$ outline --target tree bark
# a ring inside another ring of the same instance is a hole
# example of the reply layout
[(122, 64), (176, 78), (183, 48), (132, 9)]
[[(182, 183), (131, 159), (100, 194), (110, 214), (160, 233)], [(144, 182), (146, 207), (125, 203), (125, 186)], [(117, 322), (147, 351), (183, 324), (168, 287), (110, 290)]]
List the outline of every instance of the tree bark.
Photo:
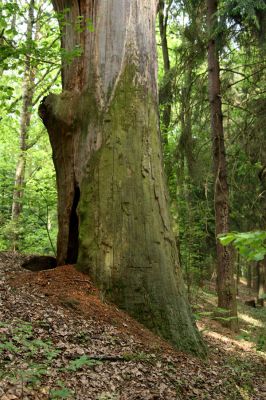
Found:
[(266, 291), (265, 292), (266, 277), (265, 273), (266, 267), (265, 268), (266, 263), (265, 259), (263, 260), (258, 262), (257, 265), (257, 300), (266, 298), (265, 297)]
[(247, 262), (246, 267), (246, 276), (247, 284), (247, 288), (251, 289), (252, 287), (252, 266), (250, 262)]
[(236, 330), (238, 325), (237, 320), (236, 291), (235, 286), (232, 253), (230, 246), (223, 247), (217, 238), (219, 234), (227, 233), (229, 229), (229, 193), (227, 181), (226, 160), (221, 99), (220, 82), (220, 74), (219, 57), (215, 35), (215, 29), (217, 25), (217, 16), (218, 4), (217, 0), (206, 0), (207, 10), (207, 24), (210, 36), (208, 44), (208, 67), (209, 89), (209, 95), (211, 118), (211, 129), (213, 156), (214, 178), (214, 196), (215, 218), (216, 234), (217, 264), (217, 279), (218, 307), (222, 309), (227, 310), (227, 314), (222, 316), (228, 317), (226, 323), (231, 329)]
[[(163, 171), (158, 115), (155, 23), (157, 0), (100, 0), (72, 1), (53, 0), (55, 10), (61, 12), (66, 7), (70, 8), (66, 15), (67, 23), (62, 28), (62, 45), (65, 50), (71, 50), (76, 45), (82, 46), (82, 55), (62, 68), (63, 92), (59, 97), (51, 94), (41, 104), (39, 112), (49, 132), (56, 172), (59, 201), (58, 211), (59, 217), (58, 264), (74, 261), (78, 252), (78, 268), (89, 274), (100, 288), (104, 297), (114, 302), (148, 327), (174, 344), (178, 348), (199, 354), (205, 354), (205, 349), (199, 334), (194, 325), (187, 300), (178, 262), (177, 252), (169, 218), (165, 182)], [(86, 21), (91, 21), (94, 28), (93, 33), (86, 28)], [(77, 20), (82, 21), (83, 29), (73, 29)]]
[(263, 263), (263, 278), (264, 276), (263, 283), (263, 291), (264, 297), (265, 299), (266, 291), (266, 258), (264, 258)]
[(164, 0), (159, 0), (159, 26), (162, 50), (164, 71), (163, 88), (164, 95), (163, 96), (164, 98), (162, 102), (163, 104), (163, 112), (162, 119), (163, 127), (162, 125), (163, 133), (163, 137), (164, 143), (168, 144), (167, 135), (167, 130), (170, 124), (171, 118), (171, 111), (173, 98), (172, 91), (172, 83), (170, 73), (170, 60), (168, 46), (167, 37), (167, 33), (168, 17), (169, 11), (172, 1), (170, 0), (167, 7)]

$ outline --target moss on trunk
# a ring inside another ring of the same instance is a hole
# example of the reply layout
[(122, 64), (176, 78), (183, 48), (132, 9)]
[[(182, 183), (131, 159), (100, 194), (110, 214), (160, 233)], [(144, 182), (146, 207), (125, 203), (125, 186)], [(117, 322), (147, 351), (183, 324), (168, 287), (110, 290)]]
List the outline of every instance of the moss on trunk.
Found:
[[(178, 258), (169, 218), (162, 162), (157, 99), (157, 70), (155, 33), (157, 0), (108, 1), (104, 0), (75, 2), (64, 0), (53, 0), (54, 8), (60, 13), (67, 5), (69, 12), (65, 14), (67, 23), (62, 28), (62, 45), (68, 52), (78, 43), (82, 48), (82, 54), (71, 63), (62, 66), (63, 92), (56, 100), (50, 94), (39, 111), (48, 129), (53, 151), (59, 195), (59, 219), (58, 258), (60, 263), (68, 259), (71, 237), (71, 220), (76, 224), (76, 200), (80, 194), (78, 209), (79, 230), (78, 268), (90, 274), (107, 299), (112, 301), (157, 333), (170, 341), (178, 348), (203, 355), (206, 349), (194, 324), (186, 296), (178, 262)], [(74, 29), (78, 15), (84, 21), (91, 20), (94, 27), (93, 33), (85, 28), (80, 33)]]
[(90, 274), (101, 289), (107, 299), (114, 302), (152, 330), (169, 340), (177, 347), (191, 352), (204, 354), (205, 350), (200, 336), (193, 323), (179, 269), (177, 252), (169, 218), (164, 176), (162, 168), (161, 146), (158, 125), (157, 105), (153, 97), (143, 85), (133, 83), (136, 75), (134, 67), (128, 66), (121, 77), (114, 96), (107, 116), (99, 116), (98, 127), (101, 126), (103, 141), (101, 148), (93, 154), (88, 163), (85, 177), (82, 184), (79, 208), (79, 216), (81, 221), (78, 266), (81, 270)]

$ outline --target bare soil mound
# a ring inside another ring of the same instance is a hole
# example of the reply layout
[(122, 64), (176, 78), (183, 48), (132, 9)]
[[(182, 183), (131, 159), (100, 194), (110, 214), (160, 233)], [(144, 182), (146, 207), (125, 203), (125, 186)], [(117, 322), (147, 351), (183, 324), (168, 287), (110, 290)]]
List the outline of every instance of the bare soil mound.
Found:
[(177, 351), (113, 305), (103, 302), (99, 293), (88, 277), (69, 265), (41, 272), (30, 272), (20, 268), (26, 257), (11, 253), (0, 253), (0, 400), (33, 399), (47, 399), (118, 400), (158, 400), (199, 399), (222, 400), (239, 399), (262, 400), (266, 398), (266, 369), (265, 358), (252, 349), (241, 350), (224, 332), (205, 335), (210, 355), (208, 361), (203, 361)]

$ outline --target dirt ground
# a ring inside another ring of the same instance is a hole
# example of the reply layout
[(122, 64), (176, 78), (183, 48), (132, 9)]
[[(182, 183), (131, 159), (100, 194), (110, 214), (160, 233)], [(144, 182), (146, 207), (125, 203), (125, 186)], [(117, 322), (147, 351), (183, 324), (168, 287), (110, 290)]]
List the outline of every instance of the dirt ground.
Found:
[[(266, 355), (264, 351), (263, 334), (266, 330), (266, 310), (249, 310), (239, 298), (241, 329), (240, 333), (234, 335), (221, 326), (219, 322), (212, 318), (212, 312), (215, 307), (215, 295), (210, 291), (199, 291), (194, 294), (194, 308), (199, 326), (209, 350), (208, 360), (200, 360), (189, 355), (178, 352), (167, 343), (153, 334), (113, 305), (103, 302), (98, 291), (92, 284), (88, 276), (76, 271), (74, 267), (69, 265), (46, 271), (36, 272), (26, 271), (20, 267), (26, 256), (12, 253), (0, 253), (0, 400), (33, 399), (127, 400), (143, 399), (148, 400), (196, 399), (225, 400), (266, 400)], [(243, 296), (247, 295), (243, 283)]]

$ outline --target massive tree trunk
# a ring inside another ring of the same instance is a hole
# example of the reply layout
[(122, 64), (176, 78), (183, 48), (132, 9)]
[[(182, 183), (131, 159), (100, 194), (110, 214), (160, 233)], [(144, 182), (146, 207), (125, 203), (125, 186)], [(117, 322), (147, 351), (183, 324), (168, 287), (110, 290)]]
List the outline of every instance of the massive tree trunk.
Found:
[[(157, 0), (107, 0), (67, 1), (53, 0), (55, 10), (61, 12), (65, 8), (70, 9), (66, 14), (67, 22), (62, 28), (62, 47), (68, 51), (79, 45), (83, 53), (70, 64), (65, 64), (62, 69), (63, 93), (59, 96), (51, 94), (42, 102), (39, 112), (49, 132), (57, 178), (59, 205), (58, 263), (77, 262), (78, 268), (90, 275), (102, 291), (103, 295), (160, 335), (172, 342), (178, 348), (200, 354), (205, 352), (201, 338), (194, 325), (186, 296), (178, 262), (177, 253), (168, 213), (167, 198), (163, 171), (158, 117), (155, 25)], [(86, 29), (88, 21), (93, 24), (93, 31)], [(79, 29), (74, 28), (79, 22)]]
[(236, 294), (232, 253), (230, 246), (223, 247), (217, 238), (219, 234), (227, 233), (229, 229), (229, 193), (227, 181), (226, 160), (224, 140), (222, 109), (220, 85), (220, 73), (219, 58), (215, 34), (215, 30), (217, 26), (217, 16), (218, 4), (217, 0), (207, 0), (207, 23), (210, 37), (208, 45), (208, 66), (209, 88), (209, 93), (211, 117), (211, 128), (213, 152), (214, 180), (214, 199), (215, 215), (217, 259), (217, 279), (218, 307), (226, 310), (229, 312), (223, 315), (225, 323), (233, 330), (237, 330), (237, 317)]

